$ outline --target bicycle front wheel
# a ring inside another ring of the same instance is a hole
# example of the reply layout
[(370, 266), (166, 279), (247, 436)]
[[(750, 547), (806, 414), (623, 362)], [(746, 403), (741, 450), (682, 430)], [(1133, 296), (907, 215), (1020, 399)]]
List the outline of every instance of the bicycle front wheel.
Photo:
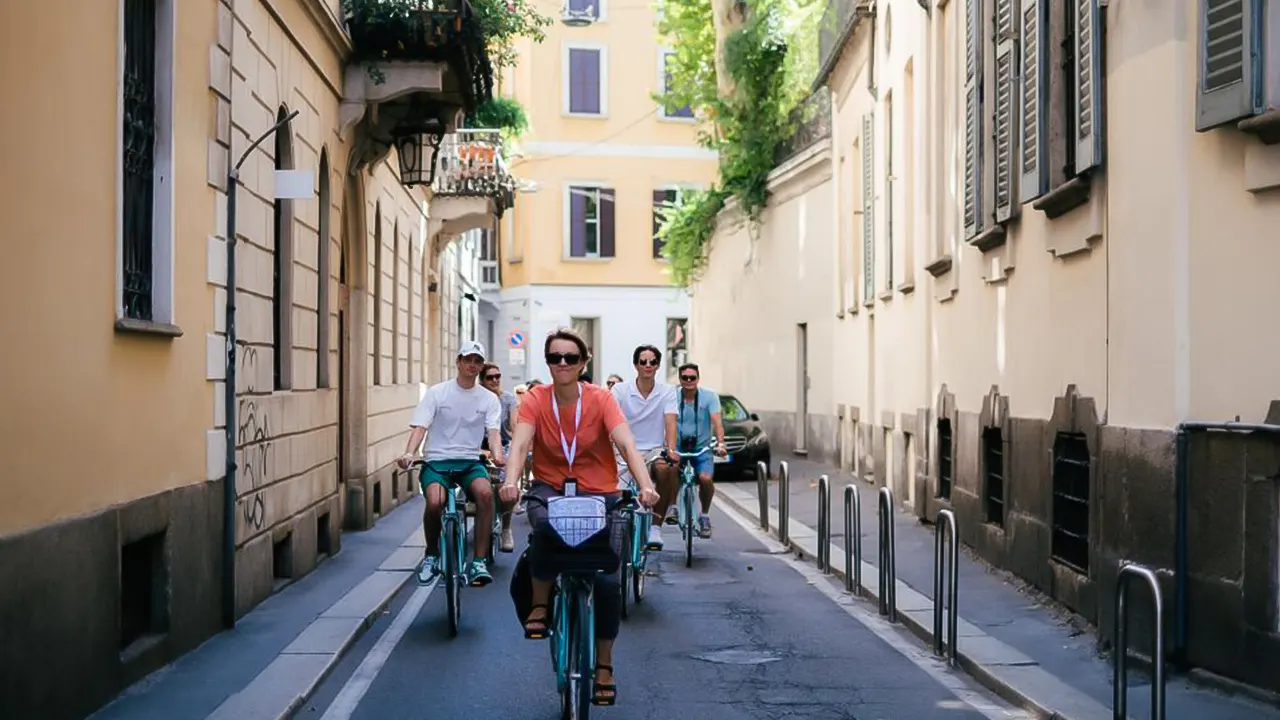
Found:
[(458, 635), (460, 623), (460, 590), (463, 582), (460, 558), (459, 523), (458, 518), (450, 518), (445, 521), (442, 541), (442, 556), (446, 563), (440, 580), (445, 584), (448, 634), (451, 639)]
[(621, 551), (620, 586), (621, 604), (621, 616), (624, 620), (629, 617), (628, 599), (629, 579), (635, 572), (633, 544), (634, 540), (634, 531), (636, 523), (634, 516), (628, 515), (627, 525), (623, 533)]
[(691, 568), (693, 556), (693, 539), (696, 532), (696, 493), (693, 486), (686, 486), (683, 494), (682, 503), (686, 520), (684, 527), (684, 532), (686, 547), (686, 567)]

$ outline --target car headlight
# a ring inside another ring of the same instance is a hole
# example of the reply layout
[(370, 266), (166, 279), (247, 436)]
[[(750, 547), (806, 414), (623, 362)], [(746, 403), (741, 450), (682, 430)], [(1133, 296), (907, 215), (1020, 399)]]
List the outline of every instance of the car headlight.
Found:
[(767, 442), (767, 434), (762, 431), (747, 439), (746, 447), (754, 447)]

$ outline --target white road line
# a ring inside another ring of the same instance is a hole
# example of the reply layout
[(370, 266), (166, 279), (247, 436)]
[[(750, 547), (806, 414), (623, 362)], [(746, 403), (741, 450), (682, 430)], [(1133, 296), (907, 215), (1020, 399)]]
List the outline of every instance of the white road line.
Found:
[(321, 720), (348, 720), (354, 713), (374, 680), (385, 665), (396, 646), (401, 640), (438, 583), (438, 579), (426, 587), (418, 587), (348, 680), (323, 716)]
[(715, 499), (717, 508), (768, 548), (776, 558), (788, 565), (853, 618), (866, 627), (894, 650), (906, 658), (953, 694), (958, 699), (976, 711), (993, 720), (1030, 719), (1033, 715), (991, 699), (973, 688), (942, 661), (899, 632), (896, 627), (852, 598), (844, 595), (829, 579), (814, 567), (790, 554), (786, 547), (761, 531), (755, 521), (747, 518), (723, 501)]

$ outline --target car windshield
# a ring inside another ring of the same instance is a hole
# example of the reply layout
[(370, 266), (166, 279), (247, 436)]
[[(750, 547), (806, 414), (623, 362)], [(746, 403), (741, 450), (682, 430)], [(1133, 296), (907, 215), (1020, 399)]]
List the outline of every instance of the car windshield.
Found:
[(749, 419), (749, 414), (745, 408), (737, 399), (732, 396), (723, 395), (720, 397), (721, 403), (722, 419), (726, 421), (744, 421)]

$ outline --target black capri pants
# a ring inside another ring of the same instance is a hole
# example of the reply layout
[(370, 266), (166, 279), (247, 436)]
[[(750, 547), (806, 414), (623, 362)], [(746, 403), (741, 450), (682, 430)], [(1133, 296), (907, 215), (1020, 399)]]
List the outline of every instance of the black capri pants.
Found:
[[(528, 493), (544, 502), (531, 502), (527, 504), (527, 516), (533, 530), (528, 555), (530, 574), (537, 580), (548, 582), (554, 581), (561, 568), (556, 561), (555, 553), (549, 552), (550, 543), (554, 541), (554, 530), (549, 526), (546, 501), (561, 494), (554, 487), (536, 480)], [(617, 638), (621, 623), (621, 608), (619, 568), (615, 567), (612, 572), (596, 574), (594, 593), (596, 635), (598, 639), (613, 640)], [(608, 530), (610, 534), (609, 543), (615, 554), (621, 555), (622, 539), (625, 528), (620, 511), (614, 509), (609, 512)], [(611, 504), (621, 496), (617, 493), (599, 495), (579, 492), (580, 496), (605, 497)]]

